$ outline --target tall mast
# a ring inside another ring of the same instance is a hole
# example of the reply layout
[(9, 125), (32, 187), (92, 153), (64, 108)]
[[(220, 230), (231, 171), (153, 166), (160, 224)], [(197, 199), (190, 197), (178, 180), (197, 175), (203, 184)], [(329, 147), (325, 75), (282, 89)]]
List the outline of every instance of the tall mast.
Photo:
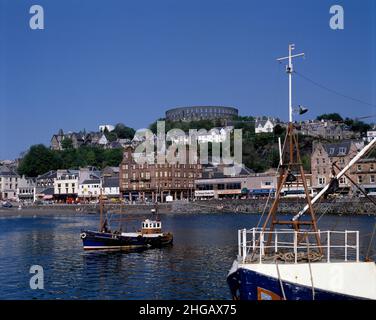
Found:
[(294, 58), (306, 55), (303, 53), (292, 55), (292, 51), (296, 48), (294, 44), (290, 44), (288, 48), (289, 53), (287, 57), (278, 58), (277, 61), (281, 62), (285, 60), (288, 60), (288, 64), (286, 67), (286, 72), (288, 73), (289, 79), (289, 123), (293, 123), (293, 115), (292, 96), (292, 74), (294, 70), (293, 69), (293, 63), (292, 65), (293, 58)]
[(100, 188), (100, 196), (99, 200), (100, 210), (100, 230), (98, 231), (102, 232), (103, 230), (103, 207), (102, 192), (102, 188)]
[[(317, 232), (318, 230), (316, 220), (313, 209), (303, 166), (300, 155), (298, 139), (293, 122), (292, 86), (293, 60), (294, 58), (304, 56), (304, 53), (301, 53), (293, 55), (292, 52), (295, 48), (294, 44), (290, 44), (288, 48), (288, 56), (277, 59), (280, 62), (286, 60), (288, 60), (286, 71), (288, 75), (289, 85), (289, 98), (288, 105), (289, 121), (287, 131), (287, 136), (282, 151), (280, 168), (276, 194), (274, 201), (262, 228), (263, 232), (269, 227), (270, 232), (274, 230), (276, 225), (290, 225), (297, 231), (299, 231), (301, 226), (305, 226), (311, 228), (315, 233), (316, 240), (320, 252), (322, 251), (319, 238)], [(286, 221), (278, 219), (277, 212), (281, 197), (281, 192), (284, 186), (293, 184), (296, 183), (296, 186), (302, 185), (305, 193), (305, 199), (307, 203), (307, 209), (310, 215), (310, 221), (301, 221), (298, 219), (288, 220)], [(271, 242), (272, 233), (269, 233), (267, 244)], [(297, 178), (294, 174), (300, 175), (300, 182)]]

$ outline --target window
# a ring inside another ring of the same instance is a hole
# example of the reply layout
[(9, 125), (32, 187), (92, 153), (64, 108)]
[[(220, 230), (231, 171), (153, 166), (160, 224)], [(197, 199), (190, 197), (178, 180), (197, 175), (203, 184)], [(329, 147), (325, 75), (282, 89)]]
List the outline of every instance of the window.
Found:
[(318, 184), (320, 185), (324, 185), (326, 182), (326, 178), (324, 177), (319, 177), (318, 180)]
[(374, 171), (374, 164), (372, 164), (374, 163), (370, 164), (370, 171)]
[(375, 183), (375, 177), (376, 176), (372, 175), (370, 177), (370, 183)]
[(346, 154), (346, 152), (347, 148), (343, 147), (340, 147), (339, 150), (339, 154)]
[(345, 177), (341, 177), (339, 180), (339, 183), (342, 184), (346, 184), (347, 182), (346, 183), (346, 178)]
[(363, 177), (359, 175), (358, 178), (358, 182), (359, 184), (363, 183)]
[(362, 165), (357, 165), (357, 171), (362, 171)]

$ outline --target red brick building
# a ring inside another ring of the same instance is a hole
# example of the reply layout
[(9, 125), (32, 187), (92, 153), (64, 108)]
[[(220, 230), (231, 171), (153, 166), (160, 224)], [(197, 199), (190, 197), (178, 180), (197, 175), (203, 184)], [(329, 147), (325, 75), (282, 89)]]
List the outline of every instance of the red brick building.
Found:
[(120, 191), (125, 198), (131, 200), (143, 200), (165, 202), (168, 195), (172, 200), (194, 198), (194, 181), (202, 176), (202, 166), (199, 164), (171, 164), (167, 163), (163, 164), (139, 164), (134, 160), (133, 153), (134, 149), (130, 146), (124, 149), (123, 161), (120, 166)]

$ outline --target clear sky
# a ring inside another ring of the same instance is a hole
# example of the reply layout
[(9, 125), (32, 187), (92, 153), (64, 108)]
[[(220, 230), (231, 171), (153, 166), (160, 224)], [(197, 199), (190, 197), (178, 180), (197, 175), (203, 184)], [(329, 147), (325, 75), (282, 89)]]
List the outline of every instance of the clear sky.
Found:
[[(48, 145), (51, 136), (61, 128), (65, 131), (96, 130), (99, 124), (113, 124), (122, 122), (137, 129), (145, 127), (158, 118), (163, 117), (166, 109), (177, 106), (192, 105), (235, 105), (242, 115), (260, 115), (275, 116), (287, 121), (287, 77), (282, 66), (274, 59), (287, 54), (288, 43), (296, 43), (296, 53), (304, 51), (307, 59), (297, 59), (295, 66), (296, 70), (325, 86), (369, 103), (376, 105), (376, 0), (370, 0), (303, 0), (271, 0), (267, 1), (235, 0), (52, 0), (0, 0), (0, 159), (15, 158), (32, 144), (43, 143)], [(305, 118), (313, 118), (324, 112), (336, 112), (352, 117), (376, 114), (376, 108), (329, 93), (296, 76), (294, 80), (294, 103), (309, 106), (310, 112)], [(334, 31), (329, 26), (329, 8), (334, 4), (341, 4), (345, 11), (345, 29)], [(31, 30), (29, 26), (29, 10), (32, 4), (43, 5), (45, 17), (45, 30)]]

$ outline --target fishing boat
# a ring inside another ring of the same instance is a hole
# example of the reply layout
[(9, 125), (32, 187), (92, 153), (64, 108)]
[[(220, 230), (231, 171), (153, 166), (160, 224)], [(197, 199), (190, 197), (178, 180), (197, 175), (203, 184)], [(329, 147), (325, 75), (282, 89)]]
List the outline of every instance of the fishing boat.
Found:
[(108, 218), (103, 219), (103, 201), (101, 196), (100, 199), (100, 223), (98, 231), (86, 230), (81, 230), (81, 236), (84, 250), (105, 250), (122, 251), (126, 250), (156, 248), (172, 245), (173, 241), (173, 236), (171, 232), (162, 232), (162, 223), (159, 217), (158, 210), (155, 208), (155, 213), (151, 219), (146, 219), (142, 221), (140, 230), (133, 232), (123, 232), (121, 227), (116, 230), (112, 230), (109, 226)]
[[(289, 123), (283, 148), (280, 148), (280, 164), (278, 170), (278, 182), (274, 200), (266, 217), (261, 217), (259, 223), (251, 229), (243, 229), (238, 231), (238, 254), (227, 276), (227, 281), (234, 300), (331, 300), (376, 299), (376, 267), (375, 262), (370, 260), (369, 251), (365, 259), (361, 259), (359, 249), (359, 241), (360, 235), (358, 230), (320, 230), (314, 211), (313, 206), (320, 198), (329, 194), (338, 187), (338, 181), (343, 176), (350, 178), (345, 172), (376, 145), (376, 138), (367, 145), (341, 170), (334, 162), (331, 181), (315, 197), (311, 198), (307, 184), (299, 151), (298, 136), (292, 119), (291, 84), (293, 70), (292, 59), (305, 54), (292, 54), (295, 45), (289, 45), (289, 56), (277, 60), (281, 61), (288, 59), (287, 72), (289, 76)], [(300, 183), (305, 193), (305, 206), (292, 216), (290, 220), (281, 218), (277, 214), (281, 196), (281, 192), (284, 187)], [(301, 108), (298, 112), (305, 112)]]

